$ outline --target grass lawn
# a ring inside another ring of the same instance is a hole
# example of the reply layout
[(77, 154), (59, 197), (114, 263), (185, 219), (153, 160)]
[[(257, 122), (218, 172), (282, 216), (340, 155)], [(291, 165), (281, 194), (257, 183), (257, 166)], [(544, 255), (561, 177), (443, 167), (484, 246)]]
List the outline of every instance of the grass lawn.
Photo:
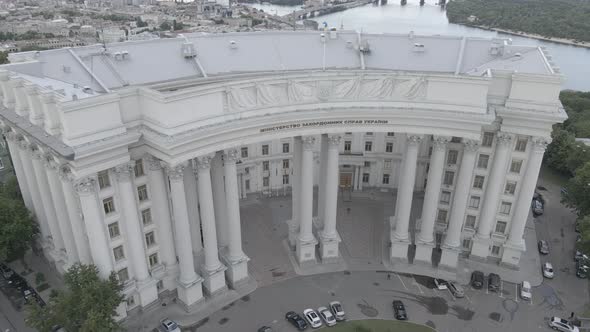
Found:
[(435, 330), (427, 326), (406, 322), (387, 320), (378, 320), (365, 320), (342, 322), (335, 325), (337, 326), (321, 329), (332, 332), (434, 332)]

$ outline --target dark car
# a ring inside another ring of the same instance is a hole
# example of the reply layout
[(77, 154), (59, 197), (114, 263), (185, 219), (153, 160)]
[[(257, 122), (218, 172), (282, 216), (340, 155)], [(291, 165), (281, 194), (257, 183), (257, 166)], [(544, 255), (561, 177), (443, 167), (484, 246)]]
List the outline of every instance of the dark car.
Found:
[(534, 199), (532, 202), (532, 207), (533, 215), (536, 216), (542, 215), (544, 211), (543, 204), (543, 202), (539, 199)]
[(399, 300), (395, 300), (392, 302), (395, 318), (399, 320), (407, 320), (407, 314), (403, 302)]
[(308, 326), (307, 322), (298, 314), (292, 311), (286, 313), (285, 318), (294, 326), (300, 331), (301, 331), (305, 330)]
[(29, 286), (26, 280), (19, 275), (15, 273), (14, 273), (8, 281), (10, 285), (20, 291), (22, 291), (27, 288), (29, 287)]
[(273, 329), (267, 326), (263, 326), (259, 328), (258, 331), (259, 332), (274, 332), (271, 330)]
[(588, 272), (590, 268), (590, 267), (586, 266), (584, 261), (580, 260), (576, 262), (576, 276), (580, 278), (587, 278), (588, 276)]
[(549, 254), (549, 246), (547, 242), (548, 241), (543, 240), (539, 240), (541, 241), (538, 241), (538, 249), (540, 253), (545, 255), (548, 254)]
[(9, 267), (2, 263), (0, 263), (0, 273), (4, 279), (8, 280), (14, 275), (14, 271)]
[(494, 273), (490, 273), (488, 277), (488, 290), (491, 291), (495, 292), (499, 291), (500, 287), (501, 280), (499, 275)]
[(480, 289), (483, 287), (484, 283), (484, 273), (480, 271), (473, 271), (472, 275), (471, 276), (471, 285), (473, 288)]

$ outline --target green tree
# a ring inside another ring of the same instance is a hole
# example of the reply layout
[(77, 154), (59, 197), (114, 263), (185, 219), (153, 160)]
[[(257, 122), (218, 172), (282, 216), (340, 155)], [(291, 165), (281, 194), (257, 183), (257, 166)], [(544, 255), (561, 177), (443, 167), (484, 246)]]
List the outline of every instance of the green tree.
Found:
[(569, 179), (565, 186), (567, 193), (563, 198), (563, 202), (569, 207), (575, 209), (579, 217), (590, 215), (590, 162), (586, 162), (583, 166), (579, 167), (576, 171), (575, 176)]
[(579, 226), (581, 234), (582, 237), (580, 242), (576, 244), (576, 249), (580, 250), (582, 252), (586, 253), (590, 253), (590, 216), (586, 216), (581, 219), (579, 219)]
[(15, 177), (7, 179), (7, 183), (0, 186), (0, 261), (12, 261), (22, 257), (26, 251), (30, 248), (34, 240), (34, 236), (37, 231), (36, 225), (30, 213), (23, 203)]
[(573, 134), (563, 129), (559, 126), (556, 126), (552, 133), (552, 143), (549, 145), (545, 154), (545, 160), (550, 167), (562, 173), (570, 173), (571, 175), (567, 160), (574, 148), (575, 138)]
[(28, 325), (42, 332), (51, 331), (53, 326), (60, 325), (68, 331), (92, 332), (96, 331), (107, 332), (122, 330), (121, 326), (115, 321), (116, 309), (124, 299), (121, 293), (122, 287), (113, 271), (107, 280), (100, 279), (97, 267), (93, 265), (74, 264), (64, 275), (65, 289), (59, 291), (55, 296), (51, 298), (46, 306), (42, 307), (35, 303), (30, 306), (26, 321)]
[(590, 161), (590, 147), (583, 143), (575, 142), (571, 148), (571, 150), (566, 160), (566, 165), (568, 169), (571, 174), (575, 174), (577, 169), (581, 166)]
[(0, 51), (0, 64), (5, 64), (9, 63), (8, 56), (8, 52), (4, 52)]
[(160, 30), (168, 31), (172, 28), (171, 27), (170, 23), (166, 22), (164, 22), (160, 24)]

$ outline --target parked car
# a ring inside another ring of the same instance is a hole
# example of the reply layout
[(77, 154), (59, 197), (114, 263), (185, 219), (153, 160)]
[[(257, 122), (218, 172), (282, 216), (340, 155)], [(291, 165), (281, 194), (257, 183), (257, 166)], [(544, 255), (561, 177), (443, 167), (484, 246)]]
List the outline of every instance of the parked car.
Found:
[(4, 279), (8, 280), (14, 275), (14, 271), (9, 267), (2, 263), (0, 263), (0, 273)]
[(472, 275), (471, 276), (471, 282), (470, 282), (472, 287), (477, 289), (481, 289), (483, 287), (484, 283), (484, 273), (480, 271), (473, 271)]
[(520, 297), (525, 300), (531, 300), (532, 296), (531, 286), (529, 282), (527, 281), (523, 281), (520, 286)]
[(292, 311), (290, 311), (286, 313), (285, 317), (287, 321), (288, 321), (296, 328), (300, 331), (307, 329), (308, 325), (306, 321), (298, 314)]
[(403, 302), (399, 300), (394, 300), (392, 303), (395, 318), (399, 320), (407, 320), (407, 314)]
[(8, 279), (8, 283), (13, 287), (20, 291), (22, 291), (27, 288), (29, 287), (29, 286), (26, 280), (22, 277), (16, 273), (15, 273)]
[(447, 284), (448, 283), (444, 280), (435, 278), (433, 280), (435, 287), (439, 290), (444, 290), (448, 289)]
[(318, 308), (319, 317), (320, 316), (327, 326), (332, 326), (336, 325), (336, 320), (334, 316), (331, 312), (327, 307), (322, 306)]
[(574, 261), (576, 261), (576, 262), (582, 259), (587, 259), (588, 257), (580, 251), (578, 250), (574, 250)]
[(346, 319), (346, 315), (340, 302), (336, 301), (332, 301), (329, 305), (330, 308), (337, 321), (343, 321)]
[(463, 298), (464, 296), (464, 289), (459, 285), (453, 282), (450, 282), (448, 285), (449, 289), (453, 295), (457, 298)]
[(263, 326), (261, 327), (256, 331), (259, 332), (273, 332), (272, 328), (267, 326)]
[(568, 321), (560, 318), (558, 317), (551, 317), (551, 318), (548, 323), (549, 326), (555, 330), (559, 331), (568, 332), (579, 332), (579, 329)]
[(543, 276), (546, 278), (552, 279), (554, 276), (554, 271), (551, 263), (547, 262), (543, 264), (542, 269)]
[(488, 290), (494, 292), (498, 292), (500, 289), (501, 279), (499, 275), (494, 273), (490, 273), (488, 277)]
[(160, 325), (161, 329), (165, 332), (181, 332), (180, 328), (177, 323), (170, 319), (166, 318), (162, 320)]
[(312, 328), (318, 328), (322, 326), (322, 322), (319, 316), (314, 309), (305, 309), (303, 312), (304, 317)]
[(575, 229), (574, 229), (576, 233), (580, 233), (581, 232), (580, 225), (579, 221), (576, 221), (575, 225)]
[(547, 242), (548, 241), (543, 240), (539, 240), (538, 243), (538, 249), (540, 253), (545, 255), (548, 254), (549, 254), (549, 246)]
[(21, 292), (26, 304), (32, 303), (31, 302), (36, 300), (37, 296), (37, 295), (36, 291), (32, 288), (29, 287), (22, 290), (22, 292)]
[(576, 276), (580, 278), (587, 278), (590, 267), (587, 265), (585, 260), (578, 260), (576, 263)]
[(543, 206), (543, 204), (541, 200), (537, 198), (532, 201), (532, 207), (533, 215), (535, 216), (542, 215), (544, 211)]

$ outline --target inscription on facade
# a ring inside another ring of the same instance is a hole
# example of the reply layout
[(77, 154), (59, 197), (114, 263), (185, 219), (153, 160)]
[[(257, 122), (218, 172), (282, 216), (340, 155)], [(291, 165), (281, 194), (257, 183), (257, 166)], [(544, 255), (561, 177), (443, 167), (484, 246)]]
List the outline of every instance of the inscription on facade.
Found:
[(300, 128), (317, 127), (330, 127), (362, 125), (385, 125), (389, 124), (389, 120), (366, 119), (362, 120), (341, 120), (319, 121), (304, 122), (285, 124), (269, 127), (259, 129), (261, 133), (294, 129)]

